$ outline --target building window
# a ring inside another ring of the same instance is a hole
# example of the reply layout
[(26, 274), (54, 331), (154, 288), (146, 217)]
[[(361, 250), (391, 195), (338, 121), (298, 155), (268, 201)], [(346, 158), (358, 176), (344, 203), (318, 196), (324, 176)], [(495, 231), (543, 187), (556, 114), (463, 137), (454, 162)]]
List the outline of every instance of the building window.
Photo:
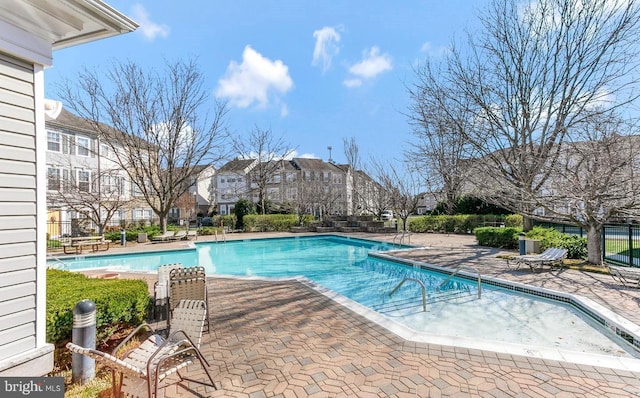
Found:
[(328, 172), (323, 172), (323, 182), (328, 183), (330, 180), (330, 173)]
[(77, 155), (80, 156), (89, 156), (89, 154), (90, 142), (88, 138), (84, 137), (77, 137), (76, 139)]
[(61, 138), (59, 133), (55, 132), (48, 131), (47, 133), (48, 143), (48, 149), (49, 151), (60, 152), (60, 148), (61, 144), (60, 145)]
[(51, 167), (49, 167), (47, 171), (47, 189), (50, 190), (56, 191), (60, 190), (60, 169)]
[(110, 158), (111, 154), (111, 152), (110, 147), (106, 144), (102, 144), (100, 147), (100, 156), (104, 157), (105, 158)]
[(142, 191), (135, 182), (131, 181), (131, 195), (134, 196), (138, 197), (143, 196), (143, 192)]
[(75, 155), (75, 137), (73, 136), (68, 135), (64, 134), (65, 135), (61, 135), (62, 147), (62, 152), (65, 154)]
[(115, 194), (122, 195), (124, 192), (124, 178), (120, 176), (115, 175), (113, 176), (109, 175), (105, 175), (103, 178), (103, 192), (106, 194), (114, 193)]
[(77, 175), (77, 186), (79, 191), (84, 192), (90, 192), (90, 171), (80, 170), (78, 170)]

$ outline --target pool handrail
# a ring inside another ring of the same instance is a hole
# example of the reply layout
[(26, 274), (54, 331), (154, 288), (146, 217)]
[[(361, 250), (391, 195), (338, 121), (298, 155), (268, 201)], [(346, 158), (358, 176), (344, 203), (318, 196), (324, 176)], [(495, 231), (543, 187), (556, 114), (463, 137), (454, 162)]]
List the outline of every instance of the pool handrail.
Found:
[(465, 269), (468, 271), (473, 271), (477, 274), (478, 290), (478, 299), (482, 298), (481, 297), (481, 275), (478, 269), (472, 266), (460, 265), (439, 285), (439, 289), (443, 286), (451, 279), (462, 270)]
[(414, 278), (409, 277), (405, 277), (389, 294), (389, 296), (391, 296), (408, 280), (417, 282), (421, 287), (422, 292), (422, 296), (423, 312), (426, 312), (426, 289), (424, 284), (421, 280)]

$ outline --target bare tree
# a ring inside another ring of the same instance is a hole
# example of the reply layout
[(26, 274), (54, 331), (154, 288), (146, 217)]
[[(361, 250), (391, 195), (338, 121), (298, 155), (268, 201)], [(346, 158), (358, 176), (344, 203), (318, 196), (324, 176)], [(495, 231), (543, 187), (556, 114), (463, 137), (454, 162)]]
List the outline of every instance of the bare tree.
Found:
[(447, 214), (455, 214), (456, 199), (462, 195), (465, 181), (467, 177), (466, 171), (468, 163), (466, 159), (474, 154), (473, 147), (467, 143), (465, 136), (475, 130), (475, 118), (470, 110), (469, 104), (461, 96), (450, 97), (457, 92), (448, 85), (448, 80), (428, 62), (414, 70), (418, 82), (408, 89), (411, 101), (407, 115), (413, 128), (413, 133), (416, 139), (411, 148), (405, 155), (409, 162), (422, 171), (427, 188), (431, 192), (439, 192), (444, 199)]
[(197, 209), (197, 196), (194, 194), (192, 194), (187, 191), (175, 200), (174, 206), (178, 208), (180, 212), (180, 218), (186, 222), (187, 229), (189, 229), (191, 219), (196, 217)]
[(393, 210), (395, 215), (402, 220), (403, 230), (407, 231), (407, 223), (408, 217), (416, 212), (419, 202), (420, 193), (424, 187), (419, 177), (414, 168), (410, 167), (404, 162), (401, 169), (393, 163), (389, 163), (379, 160), (372, 160), (372, 165), (376, 174), (376, 178), (387, 193), (389, 200), (389, 209)]
[(348, 182), (351, 195), (351, 215), (357, 215), (360, 209), (365, 208), (365, 199), (362, 191), (364, 187), (361, 186), (363, 182), (360, 177), (359, 173), (362, 168), (362, 164), (359, 151), (359, 147), (356, 142), (354, 136), (349, 139), (343, 138), (343, 146), (348, 168), (350, 178)]
[(249, 176), (252, 190), (258, 192), (258, 211), (262, 214), (266, 214), (267, 187), (277, 175), (281, 174), (281, 168), (280, 160), (290, 157), (293, 153), (294, 149), (280, 137), (275, 137), (271, 130), (263, 130), (255, 127), (250, 133), (247, 138), (240, 137), (234, 140), (234, 150), (239, 154), (241, 158), (250, 159), (258, 159), (257, 165), (251, 169)]
[(84, 216), (96, 224), (99, 234), (103, 234), (106, 227), (114, 216), (129, 202), (128, 195), (125, 194), (124, 179), (117, 170), (93, 170), (87, 168), (75, 170), (70, 166), (62, 171), (62, 175), (48, 175), (48, 187), (50, 191), (47, 195), (48, 206), (65, 206)]
[(185, 193), (196, 178), (199, 170), (198, 165), (214, 164), (226, 156), (225, 145), (226, 131), (222, 122), (226, 112), (226, 104), (214, 103), (213, 117), (209, 120), (209, 93), (203, 87), (204, 77), (199, 71), (195, 60), (167, 63), (164, 73), (143, 70), (133, 62), (116, 63), (103, 75), (96, 70), (85, 69), (73, 83), (67, 81), (60, 87), (61, 97), (77, 114), (89, 120), (115, 153), (115, 162), (127, 173), (139, 192), (160, 219), (161, 230), (166, 231), (167, 217), (176, 200)]
[[(464, 132), (467, 139), (479, 153), (480, 160), (473, 163), (477, 171), (472, 174), (483, 178), (476, 183), (477, 194), (485, 193), (484, 198), (525, 216), (525, 230), (530, 228), (540, 193), (555, 168), (563, 142), (575, 127), (591, 116), (597, 105), (599, 112), (605, 113), (634, 101), (638, 95), (635, 89), (638, 81), (638, 46), (640, 19), (640, 8), (636, 0), (541, 0), (524, 4), (510, 0), (493, 0), (481, 18), (484, 30), (469, 36), (469, 54), (464, 54), (456, 47), (448, 59), (447, 86), (455, 87), (453, 98), (459, 97), (469, 104), (478, 127)], [(493, 195), (495, 187), (501, 187), (501, 195)]]
[(572, 222), (584, 228), (587, 232), (588, 261), (593, 264), (602, 264), (602, 247), (601, 234), (603, 225), (613, 218), (625, 218), (636, 214), (640, 206), (640, 181), (638, 174), (639, 170), (635, 159), (640, 149), (640, 137), (633, 134), (635, 128), (612, 114), (597, 114), (591, 119), (587, 119), (577, 126), (572, 134), (573, 140), (565, 143), (562, 154), (558, 159), (553, 175), (548, 179), (540, 199), (547, 214)]

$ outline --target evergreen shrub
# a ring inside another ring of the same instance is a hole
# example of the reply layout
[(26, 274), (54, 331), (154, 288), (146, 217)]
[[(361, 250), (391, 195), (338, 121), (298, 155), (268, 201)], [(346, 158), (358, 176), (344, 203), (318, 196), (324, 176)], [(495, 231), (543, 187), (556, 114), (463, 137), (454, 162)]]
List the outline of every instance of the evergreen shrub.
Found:
[(84, 275), (67, 271), (47, 269), (47, 284), (46, 337), (48, 342), (55, 343), (71, 337), (73, 322), (73, 308), (80, 301), (86, 299), (93, 301), (96, 305), (96, 324), (98, 333), (96, 341), (97, 346), (104, 341), (120, 323), (139, 324), (145, 320), (151, 307), (151, 300), (148, 290), (147, 282), (143, 280), (123, 279), (108, 279), (90, 278)]

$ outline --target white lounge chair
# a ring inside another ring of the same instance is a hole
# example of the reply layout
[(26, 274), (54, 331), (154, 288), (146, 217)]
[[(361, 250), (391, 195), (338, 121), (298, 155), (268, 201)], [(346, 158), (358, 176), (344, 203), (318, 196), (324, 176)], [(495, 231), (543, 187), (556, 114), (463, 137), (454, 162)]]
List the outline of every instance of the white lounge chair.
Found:
[(151, 238), (152, 243), (157, 243), (171, 241), (175, 235), (175, 231), (168, 231), (160, 235), (155, 236)]
[[(541, 271), (544, 265), (551, 265), (561, 263), (567, 254), (567, 250), (562, 248), (556, 248), (550, 247), (542, 253), (533, 255), (523, 255), (508, 259), (507, 263), (509, 268), (517, 270), (523, 263), (529, 266), (532, 272)], [(512, 261), (514, 264), (512, 267)]]
[(173, 237), (171, 237), (171, 240), (182, 240), (187, 238), (187, 232), (184, 230), (179, 230), (181, 231), (177, 231)]
[(609, 273), (615, 281), (620, 283), (625, 286), (640, 288), (640, 269), (635, 267), (623, 266), (617, 266), (605, 264), (605, 267), (608, 269)]

